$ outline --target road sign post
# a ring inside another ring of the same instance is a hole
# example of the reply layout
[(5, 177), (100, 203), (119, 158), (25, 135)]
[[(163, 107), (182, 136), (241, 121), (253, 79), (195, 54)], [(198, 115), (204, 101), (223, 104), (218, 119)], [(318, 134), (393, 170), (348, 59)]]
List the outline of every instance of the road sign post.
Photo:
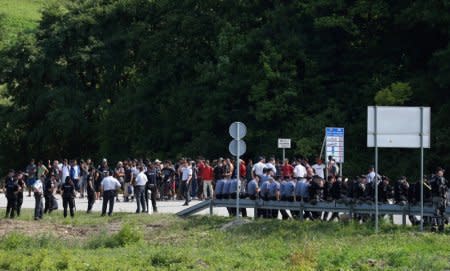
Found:
[(284, 163), (285, 157), (285, 149), (290, 149), (291, 147), (291, 139), (289, 138), (278, 138), (278, 148), (281, 148), (282, 150), (283, 163)]
[(245, 125), (241, 122), (233, 122), (229, 128), (229, 134), (233, 139), (229, 145), (229, 150), (231, 154), (236, 156), (236, 168), (235, 166), (237, 182), (236, 201), (236, 217), (239, 218), (240, 213), (239, 209), (240, 189), (241, 182), (240, 179), (240, 174), (239, 170), (240, 166), (239, 157), (246, 152), (246, 146), (245, 141), (241, 140), (247, 134), (247, 129)]
[(331, 156), (340, 167), (339, 171), (339, 175), (342, 176), (343, 165), (344, 161), (344, 139), (345, 129), (338, 127), (327, 127), (325, 130), (325, 148), (326, 158), (325, 156), (326, 162), (326, 178), (328, 179), (328, 164), (329, 162), (327, 158)]
[(367, 109), (367, 147), (374, 147), (375, 151), (375, 211), (376, 215), (375, 222), (375, 231), (378, 232), (378, 159), (378, 148), (420, 148), (420, 156), (421, 190), (420, 188), (421, 195), (420, 199), (421, 215), (420, 230), (423, 231), (423, 170), (424, 148), (430, 148), (430, 139), (431, 111), (430, 107), (402, 107), (380, 106), (369, 106)]

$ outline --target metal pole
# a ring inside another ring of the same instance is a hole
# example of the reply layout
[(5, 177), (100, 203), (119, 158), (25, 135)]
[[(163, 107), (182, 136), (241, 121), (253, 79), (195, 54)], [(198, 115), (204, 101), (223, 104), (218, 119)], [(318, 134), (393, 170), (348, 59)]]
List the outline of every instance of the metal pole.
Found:
[(236, 216), (238, 220), (239, 218), (239, 208), (240, 188), (239, 163), (239, 151), (240, 153), (239, 145), (240, 141), (239, 134), (239, 129), (240, 125), (237, 125), (237, 137), (236, 135), (237, 140), (237, 144), (236, 163), (236, 171), (237, 185), (237, 189), (236, 194), (237, 192), (236, 199)]
[(283, 148), (282, 151), (283, 155), (283, 159), (282, 163), (284, 163), (285, 159), (285, 148)]
[(378, 212), (379, 212), (378, 207), (378, 179), (377, 181), (378, 175), (378, 154), (377, 133), (377, 106), (375, 106), (374, 109), (374, 136), (375, 156), (375, 178), (374, 182), (375, 188), (375, 233), (378, 233), (379, 229)]
[[(326, 133), (325, 132), (324, 138), (322, 144), (321, 150), (319, 158), (322, 159), (322, 156), (324, 149), (326, 137)], [(326, 154), (326, 149), (325, 152)]]
[(341, 162), (340, 165), (340, 176), (342, 179), (343, 173), (343, 162)]
[(421, 129), (420, 136), (420, 145), (421, 157), (420, 174), (421, 187), (420, 191), (421, 195), (420, 198), (421, 212), (420, 229), (421, 233), (423, 231), (424, 213), (424, 187), (423, 189), (424, 183), (424, 177), (423, 179), (424, 171), (424, 156), (423, 137), (423, 107), (421, 107), (420, 110), (420, 125)]

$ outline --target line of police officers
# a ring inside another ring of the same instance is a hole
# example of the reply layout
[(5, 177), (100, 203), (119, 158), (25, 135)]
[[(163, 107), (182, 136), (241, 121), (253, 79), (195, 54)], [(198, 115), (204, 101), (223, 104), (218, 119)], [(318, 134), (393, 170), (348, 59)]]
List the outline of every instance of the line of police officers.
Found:
[[(352, 204), (374, 201), (375, 181), (371, 182), (367, 175), (362, 175), (352, 180), (337, 178), (333, 176), (329, 176), (327, 181), (316, 175), (310, 178), (273, 178), (272, 168), (264, 168), (262, 176), (257, 176), (243, 186), (240, 192), (240, 197), (253, 200), (274, 201), (302, 201), (314, 204), (321, 201), (333, 201)], [(434, 217), (423, 219), (430, 225), (433, 231), (443, 231), (444, 224), (448, 222), (445, 213), (449, 183), (444, 177), (444, 170), (438, 167), (432, 177), (424, 179), (424, 203), (432, 203), (436, 211)], [(379, 202), (388, 204), (393, 203), (402, 205), (409, 204), (417, 204), (420, 200), (420, 182), (411, 185), (407, 182), (406, 177), (402, 177), (392, 184), (388, 177), (378, 175), (378, 198)], [(215, 192), (216, 199), (235, 199), (238, 185), (237, 179), (226, 179), (216, 175)], [(292, 218), (298, 218), (302, 215), (303, 218), (313, 220), (319, 219), (331, 221), (340, 217), (338, 213), (318, 212), (312, 212), (306, 211), (301, 215), (299, 211), (290, 211)], [(255, 216), (265, 218), (277, 218), (279, 211), (283, 219), (291, 218), (286, 210), (269, 210), (257, 209)], [(371, 216), (355, 214), (353, 218), (359, 221), (367, 221)], [(415, 216), (410, 216), (411, 224), (418, 224), (419, 220)], [(236, 208), (228, 208), (228, 212), (232, 216), (236, 215)], [(244, 207), (240, 211), (244, 217), (247, 215)]]

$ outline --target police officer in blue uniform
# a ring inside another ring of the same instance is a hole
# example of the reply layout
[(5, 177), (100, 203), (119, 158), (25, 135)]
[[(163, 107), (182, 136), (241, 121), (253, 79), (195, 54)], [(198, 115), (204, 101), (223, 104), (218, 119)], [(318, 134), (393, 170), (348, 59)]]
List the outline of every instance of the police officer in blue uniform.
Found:
[[(285, 179), (281, 182), (280, 187), (280, 191), (281, 201), (293, 202), (294, 200), (295, 184), (294, 180)], [(285, 209), (281, 209), (280, 212), (282, 216), (283, 220), (285, 220), (289, 219), (289, 215)], [(291, 213), (292, 215), (292, 210)]]
[[(280, 183), (276, 180), (273, 178), (269, 178), (268, 195), (270, 201), (279, 201), (280, 199)], [(268, 214), (269, 218), (277, 218), (279, 210), (277, 209), (273, 209), (271, 210), (267, 210), (269, 211)]]
[(14, 218), (17, 207), (17, 195), (19, 188), (17, 181), (14, 177), (14, 170), (10, 170), (7, 178), (6, 181), (5, 187), (6, 191), (7, 205), (5, 218)]
[(247, 183), (247, 196), (250, 198), (248, 199), (254, 200), (258, 199), (259, 186), (258, 185), (259, 180), (259, 176), (255, 176), (255, 178), (254, 178)]
[(62, 192), (63, 207), (64, 213), (64, 217), (67, 217), (67, 208), (69, 207), (71, 217), (74, 217), (75, 200), (75, 185), (72, 180), (70, 176), (67, 176), (65, 181), (61, 188)]

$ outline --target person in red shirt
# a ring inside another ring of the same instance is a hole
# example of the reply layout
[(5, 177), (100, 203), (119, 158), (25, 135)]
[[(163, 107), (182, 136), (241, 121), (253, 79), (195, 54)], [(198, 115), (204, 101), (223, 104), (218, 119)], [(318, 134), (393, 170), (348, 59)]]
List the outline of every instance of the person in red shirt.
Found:
[[(213, 198), (213, 192), (212, 181), (214, 176), (213, 172), (213, 168), (210, 165), (209, 161), (207, 159), (206, 161), (203, 165), (203, 167), (201, 171), (201, 175), (200, 175), (203, 181), (203, 199)], [(208, 190), (209, 192), (209, 198), (208, 195)]]
[(282, 168), (282, 175), (284, 178), (285, 179), (290, 179), (292, 176), (294, 168), (290, 163), (289, 165), (289, 160), (287, 159), (285, 159)]
[(246, 167), (245, 162), (243, 160), (239, 159), (240, 160), (239, 171), (239, 175), (241, 180), (245, 179), (246, 177), (247, 170)]

